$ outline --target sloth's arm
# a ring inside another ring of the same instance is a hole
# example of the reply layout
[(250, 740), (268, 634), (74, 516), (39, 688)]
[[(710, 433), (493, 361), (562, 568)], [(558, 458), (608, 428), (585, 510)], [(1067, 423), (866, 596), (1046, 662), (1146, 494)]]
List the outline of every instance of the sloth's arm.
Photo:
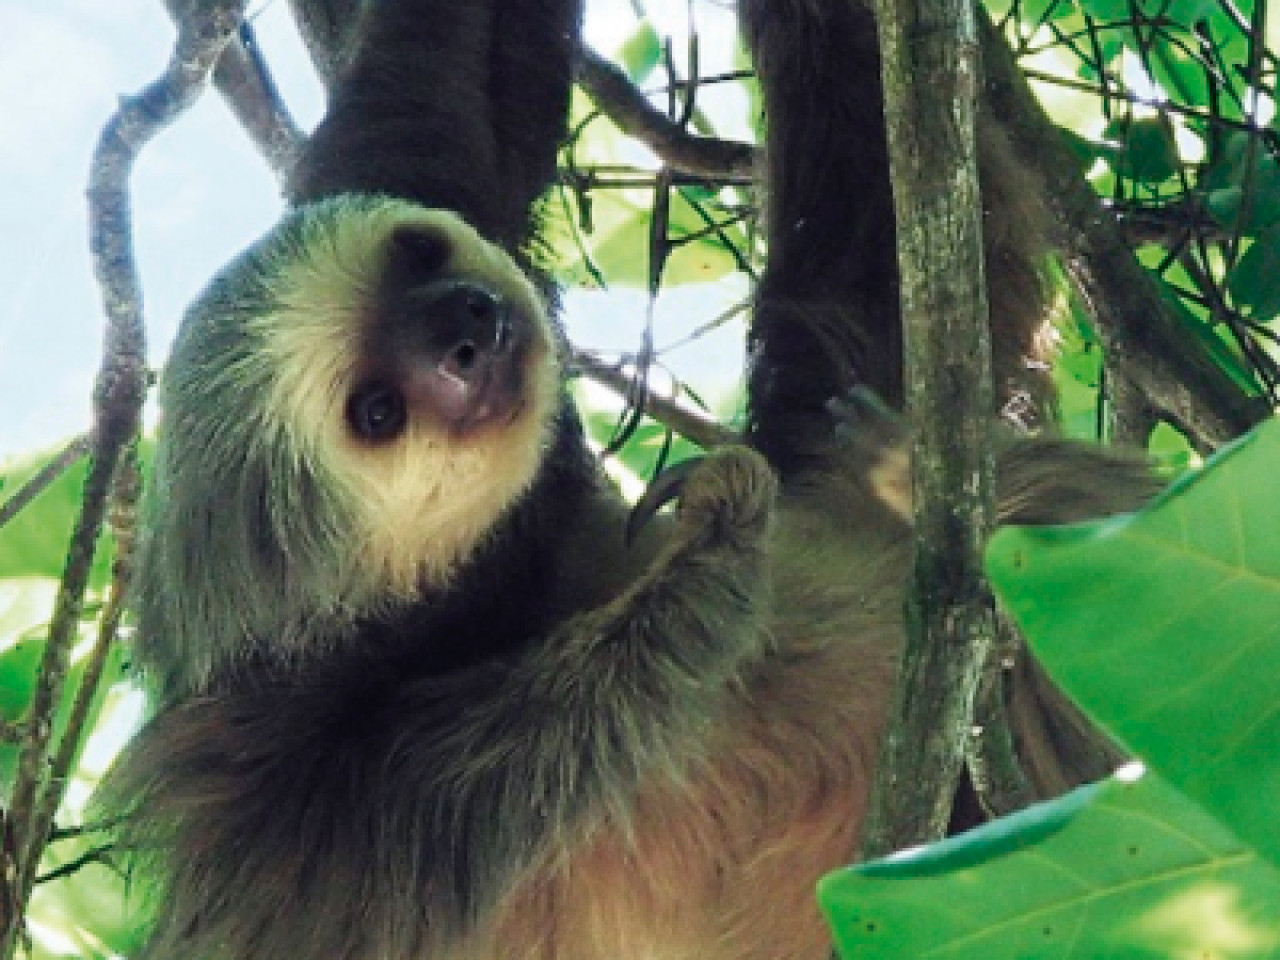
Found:
[(501, 887), (513, 868), (543, 846), (533, 838), (564, 839), (582, 814), (624, 820), (638, 785), (680, 774), (695, 757), (706, 726), (725, 704), (726, 683), (758, 649), (768, 596), (767, 537), (775, 494), (774, 475), (762, 457), (744, 447), (714, 451), (691, 472), (684, 484), (671, 534), (647, 571), (614, 600), (560, 624), (545, 643), (490, 679), (488, 690), (454, 691), (437, 701), (442, 706), (468, 704), (431, 746), (434, 759), (421, 766), (441, 788), (432, 791), (439, 823), (450, 825), (442, 834), (470, 869), (443, 873), (461, 885), (456, 893)]

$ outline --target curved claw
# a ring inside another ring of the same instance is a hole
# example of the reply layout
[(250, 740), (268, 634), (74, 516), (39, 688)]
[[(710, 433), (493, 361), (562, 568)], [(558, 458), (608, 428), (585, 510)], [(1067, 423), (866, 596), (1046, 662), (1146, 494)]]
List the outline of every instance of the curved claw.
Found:
[(703, 458), (699, 457), (692, 457), (665, 469), (651, 482), (645, 492), (633, 507), (629, 515), (625, 530), (626, 544), (632, 545), (645, 525), (667, 504), (679, 497), (688, 478)]

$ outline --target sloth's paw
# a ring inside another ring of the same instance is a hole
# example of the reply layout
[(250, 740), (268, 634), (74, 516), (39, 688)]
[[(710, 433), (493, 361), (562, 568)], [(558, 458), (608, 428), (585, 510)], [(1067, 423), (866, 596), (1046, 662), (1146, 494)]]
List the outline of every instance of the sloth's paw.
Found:
[(744, 446), (731, 446), (715, 450), (692, 464), (680, 485), (677, 518), (681, 527), (689, 533), (707, 531), (759, 537), (767, 529), (777, 494), (777, 479), (768, 462), (757, 452)]

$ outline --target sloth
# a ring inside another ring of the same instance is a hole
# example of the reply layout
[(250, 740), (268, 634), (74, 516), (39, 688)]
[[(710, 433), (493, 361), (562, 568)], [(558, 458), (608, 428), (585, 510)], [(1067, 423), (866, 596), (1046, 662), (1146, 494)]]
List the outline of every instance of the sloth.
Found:
[[(129, 820), (129, 842), (161, 881), (149, 957), (217, 958), (816, 958), (829, 949), (811, 894), (815, 880), (853, 853), (902, 641), (901, 611), (909, 557), (903, 453), (868, 404), (846, 405), (841, 429), (780, 492), (772, 467), (745, 445), (713, 450), (684, 473), (674, 514), (656, 516), (627, 543), (628, 509), (587, 453), (564, 391), (555, 330), (541, 295), (509, 257), (453, 214), (390, 198), (350, 195), (300, 207), (216, 278), (186, 316), (161, 387), (165, 424), (146, 512), (137, 653), (163, 704), (126, 754), (110, 788)], [(1043, 522), (1105, 506), (1095, 489), (1145, 491), (1145, 472), (1132, 462), (1064, 443), (1020, 443), (1000, 458), (1008, 519)]]
[[(134, 655), (157, 706), (112, 773), (102, 796), (153, 895), (144, 957), (192, 960), (681, 960), (820, 960), (830, 947), (812, 892), (818, 876), (853, 857), (900, 655), (911, 537), (906, 453), (895, 421), (849, 391), (855, 360), (836, 355), (800, 399), (804, 429), (782, 408), (820, 350), (765, 352), (747, 443), (714, 450), (679, 471), (674, 508), (639, 525), (590, 452), (570, 397), (552, 290), (528, 253), (564, 126), (580, 10), (574, 0), (383, 0), (365, 7), (323, 120), (300, 158), (283, 219), (214, 278), (186, 313), (159, 388), (164, 418), (144, 506)], [(1003, 519), (1048, 523), (1133, 508), (1153, 487), (1142, 462), (1062, 441), (1009, 442), (998, 459)]]

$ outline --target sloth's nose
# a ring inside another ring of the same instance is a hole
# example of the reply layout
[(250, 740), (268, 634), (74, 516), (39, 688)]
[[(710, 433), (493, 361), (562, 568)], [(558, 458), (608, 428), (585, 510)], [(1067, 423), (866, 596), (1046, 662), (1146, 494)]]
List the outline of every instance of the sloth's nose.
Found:
[(407, 291), (395, 322), (398, 357), (406, 374), (407, 393), (420, 398), (432, 415), (458, 433), (511, 416), (519, 407), (524, 384), (521, 358), (529, 339), (522, 315), (499, 292), (473, 280), (452, 278), (432, 281)]
[(510, 350), (512, 338), (509, 308), (500, 296), (478, 285), (462, 281), (454, 281), (425, 304), (429, 314), (428, 323), (434, 328), (431, 339), (439, 352), (439, 363), (441, 371), (465, 381), (479, 374), (493, 359)]

